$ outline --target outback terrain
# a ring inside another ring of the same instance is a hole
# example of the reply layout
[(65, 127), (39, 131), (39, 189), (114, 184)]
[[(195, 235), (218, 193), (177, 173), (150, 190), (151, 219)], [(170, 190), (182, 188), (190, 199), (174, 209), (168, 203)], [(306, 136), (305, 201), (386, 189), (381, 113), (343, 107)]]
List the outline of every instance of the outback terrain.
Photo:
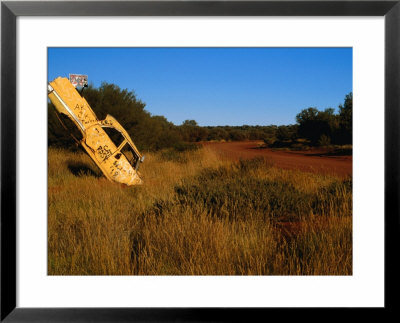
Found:
[(352, 275), (352, 156), (336, 156), (325, 150), (286, 151), (261, 148), (256, 141), (238, 142), (217, 142), (203, 143), (199, 149), (180, 152), (170, 148), (147, 154), (140, 171), (144, 180), (144, 185), (129, 187), (109, 182), (85, 153), (53, 148), (48, 150), (48, 275)]

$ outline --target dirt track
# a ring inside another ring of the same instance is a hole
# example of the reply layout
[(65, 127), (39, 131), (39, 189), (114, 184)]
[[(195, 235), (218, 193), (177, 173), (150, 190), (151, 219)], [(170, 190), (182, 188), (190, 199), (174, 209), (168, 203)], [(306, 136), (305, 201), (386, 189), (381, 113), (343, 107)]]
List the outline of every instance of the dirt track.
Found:
[(322, 150), (300, 151), (274, 151), (268, 148), (259, 149), (258, 147), (259, 141), (247, 141), (243, 142), (209, 142), (203, 143), (203, 145), (212, 148), (226, 158), (237, 160), (241, 158), (253, 158), (259, 156), (263, 156), (271, 160), (276, 167), (280, 167), (286, 169), (297, 169), (317, 173), (332, 174), (346, 177), (347, 176), (352, 176), (352, 156), (336, 156), (326, 155), (327, 152)]

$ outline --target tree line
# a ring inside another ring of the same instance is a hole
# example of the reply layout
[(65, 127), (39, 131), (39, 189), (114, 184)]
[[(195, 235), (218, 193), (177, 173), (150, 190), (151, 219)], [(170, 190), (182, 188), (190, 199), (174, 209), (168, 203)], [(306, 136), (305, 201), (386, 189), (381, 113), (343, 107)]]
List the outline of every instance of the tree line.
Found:
[[(262, 126), (199, 126), (195, 120), (186, 120), (180, 125), (175, 125), (163, 116), (153, 115), (145, 109), (146, 104), (137, 98), (133, 91), (123, 90), (114, 84), (104, 83), (98, 88), (90, 86), (83, 91), (83, 95), (100, 120), (104, 119), (107, 114), (114, 116), (128, 132), (139, 149), (145, 151), (155, 151), (167, 148), (174, 148), (178, 150), (192, 149), (194, 143), (204, 141), (227, 141), (260, 140), (264, 141), (266, 145), (273, 147), (294, 146), (299, 139), (311, 146), (323, 146), (333, 144), (352, 144), (352, 92), (346, 95), (343, 104), (339, 105), (339, 111), (336, 115), (332, 108), (321, 111), (314, 107), (302, 110), (296, 117), (296, 124), (279, 126), (274, 125)], [(48, 106), (48, 145), (73, 149), (77, 146), (70, 133), (79, 140), (80, 135), (78, 130), (67, 117), (62, 118), (62, 127), (54, 108), (49, 101)]]

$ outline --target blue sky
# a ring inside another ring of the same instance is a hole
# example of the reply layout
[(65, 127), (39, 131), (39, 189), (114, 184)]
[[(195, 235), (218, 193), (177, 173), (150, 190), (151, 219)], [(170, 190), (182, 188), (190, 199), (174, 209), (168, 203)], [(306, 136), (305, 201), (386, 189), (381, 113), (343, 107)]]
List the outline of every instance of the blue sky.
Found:
[(153, 115), (163, 115), (170, 121), (178, 125), (187, 119), (195, 119), (200, 126), (233, 125), (271, 125), (294, 124), (296, 115), (303, 109), (310, 107), (316, 107), (321, 110), (330, 107), (337, 109), (338, 105), (343, 103), (345, 95), (352, 91), (352, 48), (347, 48), (48, 48), (48, 79), (52, 80), (59, 76), (68, 77), (68, 74), (87, 74), (90, 83), (97, 87), (103, 82), (113, 83), (136, 94), (137, 98), (146, 103), (146, 110)]

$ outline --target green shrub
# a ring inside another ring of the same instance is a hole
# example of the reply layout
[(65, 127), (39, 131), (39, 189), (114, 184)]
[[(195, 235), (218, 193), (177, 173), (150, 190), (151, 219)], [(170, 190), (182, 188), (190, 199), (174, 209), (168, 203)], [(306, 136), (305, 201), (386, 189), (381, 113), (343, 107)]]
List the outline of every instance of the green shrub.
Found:
[(260, 158), (249, 160), (241, 160), (236, 164), (230, 167), (222, 166), (216, 169), (205, 169), (197, 176), (186, 181), (175, 187), (177, 202), (189, 208), (200, 206), (210, 215), (220, 217), (225, 216), (231, 219), (240, 219), (256, 213), (265, 218), (285, 218), (298, 219), (313, 214), (326, 215), (330, 214), (341, 215), (351, 213), (352, 205), (352, 180), (339, 180), (332, 183), (328, 186), (324, 186), (314, 193), (310, 193), (296, 189), (290, 182), (256, 178), (256, 170), (262, 168), (267, 172), (270, 165), (267, 160)]
[(176, 151), (175, 149), (165, 149), (161, 152), (160, 156), (162, 161), (168, 161), (182, 163), (187, 163), (188, 161), (187, 157), (185, 156), (183, 152)]
[(331, 140), (329, 136), (325, 135), (321, 135), (321, 136), (318, 141), (318, 145), (322, 147), (325, 147), (330, 145), (331, 144)]
[(195, 143), (182, 142), (178, 142), (174, 144), (172, 148), (177, 151), (180, 152), (189, 151), (193, 151), (197, 150), (201, 147), (200, 145)]

